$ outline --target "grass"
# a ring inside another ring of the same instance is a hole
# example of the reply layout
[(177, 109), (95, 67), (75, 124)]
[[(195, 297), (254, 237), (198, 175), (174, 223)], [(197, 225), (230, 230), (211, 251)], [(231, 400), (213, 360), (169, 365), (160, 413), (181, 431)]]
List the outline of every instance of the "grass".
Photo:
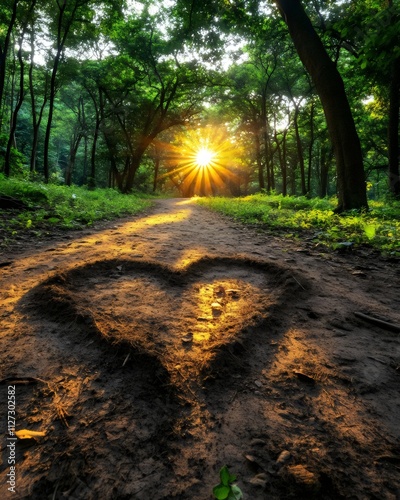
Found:
[(362, 213), (352, 211), (339, 215), (332, 213), (337, 200), (319, 199), (310, 200), (304, 197), (284, 197), (280, 195), (271, 195), (257, 194), (241, 198), (199, 198), (198, 203), (211, 209), (220, 212), (246, 224), (250, 224), (278, 232), (282, 232), (289, 237), (310, 237), (316, 244), (321, 243), (333, 249), (344, 247), (350, 243), (356, 246), (367, 245), (374, 248), (387, 255), (400, 257), (400, 202), (370, 201), (370, 212)]
[(21, 180), (4, 178), (0, 175), (0, 195), (7, 195), (22, 201), (28, 206), (27, 210), (10, 211), (6, 210), (1, 211), (0, 224), (0, 234), (3, 245), (28, 231), (33, 235), (39, 237), (58, 229), (64, 230), (79, 229), (90, 226), (96, 221), (103, 220), (111, 220), (118, 217), (135, 214), (151, 205), (151, 200), (141, 195), (122, 195), (112, 189), (98, 189), (91, 191), (81, 187), (71, 187), (39, 184)]

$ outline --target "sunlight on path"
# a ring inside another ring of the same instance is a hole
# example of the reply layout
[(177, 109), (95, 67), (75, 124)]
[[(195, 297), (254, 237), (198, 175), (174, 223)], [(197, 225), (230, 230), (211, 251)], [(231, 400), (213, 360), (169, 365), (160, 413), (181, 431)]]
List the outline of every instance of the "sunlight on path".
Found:
[[(27, 256), (16, 257), (11, 265), (1, 270), (0, 287), (0, 298), (4, 305), (2, 321), (5, 330), (12, 329), (17, 319), (13, 309), (18, 300), (30, 289), (43, 280), (62, 270), (66, 272), (73, 267), (98, 260), (114, 258), (151, 259), (166, 261), (179, 267), (184, 267), (210, 250), (206, 247), (191, 242), (199, 236), (200, 231), (206, 229), (209, 223), (199, 220), (199, 212), (194, 213), (193, 200), (164, 200), (158, 202), (153, 214), (120, 224), (116, 221), (116, 226), (68, 242), (54, 243), (48, 242), (47, 248), (31, 249)], [(8, 279), (12, 276), (14, 285), (9, 286)], [(203, 217), (206, 212), (201, 212)]]

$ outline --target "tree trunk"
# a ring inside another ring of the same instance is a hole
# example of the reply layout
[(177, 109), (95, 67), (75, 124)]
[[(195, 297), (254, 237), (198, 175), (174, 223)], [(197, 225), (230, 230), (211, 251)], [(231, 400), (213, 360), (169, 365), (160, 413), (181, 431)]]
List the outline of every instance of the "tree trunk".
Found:
[[(285, 196), (287, 195), (287, 176), (286, 153), (286, 138), (287, 130), (284, 131), (282, 140), (283, 141), (279, 142), (276, 129), (274, 135), (276, 145), (276, 149), (278, 153), (279, 162), (281, 170), (282, 178), (282, 195)], [(281, 147), (282, 144), (282, 149)]]
[(36, 163), (38, 146), (39, 132), (40, 127), (44, 111), (47, 101), (47, 87), (48, 79), (46, 79), (43, 101), (38, 117), (36, 109), (36, 101), (34, 87), (34, 77), (33, 73), (34, 65), (35, 45), (33, 25), (32, 24), (31, 29), (30, 47), (31, 47), (29, 74), (29, 87), (31, 103), (32, 126), (33, 132), (32, 146), (30, 160), (30, 172), (32, 173), (36, 171)]
[(127, 173), (125, 183), (123, 190), (124, 193), (130, 193), (133, 188), (135, 175), (140, 166), (143, 155), (143, 153), (138, 153), (129, 157), (129, 163), (127, 166)]
[(70, 152), (69, 159), (65, 174), (65, 183), (67, 186), (71, 186), (72, 180), (72, 175), (75, 164), (76, 157), (79, 146), (82, 138), (83, 138), (83, 134), (82, 133), (78, 133), (78, 135), (73, 137), (71, 140), (70, 148)]
[(297, 159), (294, 159), (290, 169), (290, 195), (292, 196), (296, 196), (296, 177), (297, 163)]
[(61, 55), (61, 48), (59, 47), (58, 51), (55, 58), (51, 79), (50, 83), (49, 104), (48, 118), (47, 123), (45, 135), (44, 146), (44, 156), (43, 171), (46, 184), (49, 179), (49, 152), (51, 129), (54, 110), (54, 106), (56, 91), (56, 77), (59, 63)]
[(14, 0), (12, 7), (11, 19), (10, 19), (7, 30), (3, 45), (0, 45), (0, 111), (2, 107), (4, 91), (6, 71), (6, 61), (9, 47), (10, 43), (11, 35), (17, 16), (17, 8), (19, 0)]
[(89, 187), (94, 188), (96, 184), (96, 157), (97, 145), (99, 134), (101, 121), (97, 115), (96, 117), (96, 121), (91, 152), (91, 160), (90, 175), (90, 179), (87, 179), (87, 180)]
[(286, 128), (283, 133), (282, 144), (282, 192), (283, 196), (287, 196), (287, 178), (288, 174), (287, 167), (287, 134), (288, 130)]
[(278, 7), (289, 29), (290, 34), (300, 58), (312, 78), (323, 107), (331, 140), (335, 151), (338, 186), (338, 203), (337, 212), (353, 209), (368, 208), (361, 147), (342, 79), (335, 65), (331, 60), (304, 9), (300, 0), (275, 0)]
[(67, 37), (73, 23), (78, 6), (78, 2), (76, 2), (70, 15), (69, 19), (65, 19), (65, 13), (67, 5), (67, 1), (66, 0), (62, 3), (57, 2), (59, 10), (58, 18), (57, 39), (57, 50), (54, 61), (50, 84), (49, 101), (49, 110), (44, 145), (44, 162), (43, 166), (45, 182), (48, 182), (49, 178), (49, 153), (50, 139), (56, 92), (57, 92), (56, 85), (56, 79), (61, 58)]
[(400, 198), (400, 187), (399, 164), (400, 149), (399, 138), (399, 122), (400, 100), (400, 57), (397, 57), (392, 64), (392, 72), (389, 91), (390, 95), (389, 120), (388, 135), (389, 170), (389, 185), (390, 191), (396, 198)]
[(20, 74), (19, 89), (16, 104), (11, 116), (10, 131), (5, 154), (5, 163), (4, 172), (7, 177), (10, 175), (11, 167), (11, 150), (15, 143), (15, 134), (17, 123), (17, 119), (18, 113), (23, 103), (24, 97), (24, 62), (22, 58), (22, 40), (21, 38), (17, 55), (20, 67)]
[(294, 125), (296, 140), (297, 150), (300, 169), (301, 185), (301, 193), (304, 197), (307, 193), (306, 183), (305, 176), (305, 171), (304, 158), (303, 147), (299, 131), (298, 120), (299, 108), (296, 106), (294, 116)]
[(314, 125), (314, 120), (315, 104), (313, 99), (311, 103), (310, 118), (310, 139), (308, 147), (308, 162), (307, 185), (307, 194), (311, 197), (311, 183), (312, 169), (313, 149), (315, 140)]
[(261, 155), (261, 146), (260, 142), (259, 131), (257, 127), (254, 134), (255, 140), (256, 158), (258, 174), (259, 187), (262, 191), (263, 190), (265, 189), (265, 185), (263, 171), (263, 165)]
[(322, 145), (318, 156), (319, 164), (319, 178), (320, 186), (319, 197), (322, 198), (328, 196), (328, 188), (329, 170), (332, 163), (333, 157), (333, 153), (332, 149), (326, 146)]

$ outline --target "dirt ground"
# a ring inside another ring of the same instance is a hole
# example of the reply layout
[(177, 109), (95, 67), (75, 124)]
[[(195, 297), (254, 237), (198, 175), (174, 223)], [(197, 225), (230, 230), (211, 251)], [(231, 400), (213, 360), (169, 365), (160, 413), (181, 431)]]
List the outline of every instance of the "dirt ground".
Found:
[[(245, 499), (400, 499), (400, 270), (398, 262), (385, 259), (364, 249), (333, 254), (306, 241), (301, 242), (242, 225), (200, 207), (191, 200), (159, 200), (147, 213), (81, 232), (61, 234), (47, 241), (24, 241), (22, 246), (0, 256), (1, 330), (0, 404), (2, 419), (0, 498), (48, 499), (131, 499), (146, 500), (179, 499), (212, 500), (212, 487), (219, 482), (219, 470), (224, 464), (236, 475)], [(26, 429), (46, 433), (31, 439), (19, 439), (15, 446), (15, 493), (8, 491), (10, 445), (7, 398), (8, 387), (15, 387), (16, 430)], [(371, 317), (382, 319), (394, 326), (371, 324)]]

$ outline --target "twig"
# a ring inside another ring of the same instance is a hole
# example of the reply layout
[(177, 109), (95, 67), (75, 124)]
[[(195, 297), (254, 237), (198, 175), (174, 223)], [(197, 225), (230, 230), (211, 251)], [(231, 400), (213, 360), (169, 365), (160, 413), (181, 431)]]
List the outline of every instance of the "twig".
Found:
[[(185, 387), (185, 389), (189, 390), (189, 391), (192, 395), (194, 398), (196, 402), (198, 400), (197, 396), (194, 392), (190, 387), (188, 384)], [(176, 368), (176, 372), (180, 374), (184, 381), (187, 382), (188, 379), (184, 375), (179, 368)]]
[(386, 364), (388, 363), (383, 360), (376, 358), (372, 356), (367, 356), (368, 358), (381, 363), (385, 365), (388, 365)]
[(384, 329), (398, 333), (400, 333), (400, 326), (388, 322), (365, 314), (360, 312), (354, 312), (355, 316), (365, 321), (378, 326)]
[(303, 286), (296, 278), (294, 275), (291, 275), (292, 277), (303, 290), (306, 290)]
[(4, 384), (13, 382), (18, 385), (18, 384), (23, 385), (33, 384), (39, 382), (49, 385), (49, 382), (46, 381), (42, 379), (34, 377), (9, 377), (4, 379), (0, 380), (0, 384)]

